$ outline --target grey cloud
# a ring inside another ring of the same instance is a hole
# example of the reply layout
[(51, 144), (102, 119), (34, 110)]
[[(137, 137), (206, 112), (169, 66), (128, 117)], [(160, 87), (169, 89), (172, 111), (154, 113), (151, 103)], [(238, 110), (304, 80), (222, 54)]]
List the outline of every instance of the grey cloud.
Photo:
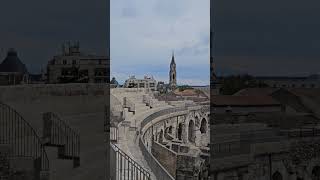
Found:
[(135, 8), (131, 7), (127, 7), (123, 9), (122, 12), (122, 16), (125, 17), (136, 17), (137, 15), (137, 10)]
[(259, 56), (263, 55), (276, 56), (319, 56), (320, 40), (320, 34), (318, 33), (320, 29), (320, 24), (318, 20), (320, 16), (320, 12), (314, 7), (320, 7), (320, 3), (316, 1), (312, 0), (305, 2), (294, 0), (287, 0), (277, 1), (273, 0), (265, 1), (256, 1), (246, 0), (242, 1), (230, 0), (215, 2), (215, 21), (216, 33), (215, 52), (219, 55), (248, 55)]
[(185, 43), (188, 44), (183, 47), (181, 47), (177, 50), (177, 54), (179, 55), (186, 56), (192, 55), (196, 56), (200, 55), (204, 55), (208, 54), (209, 50), (209, 37), (207, 36), (201, 36), (203, 37), (198, 40), (200, 41), (194, 41), (189, 44), (190, 43)]
[(185, 9), (183, 7), (184, 5), (183, 0), (157, 0), (154, 7), (153, 7), (155, 14), (156, 12), (159, 16), (160, 17), (172, 17), (181, 16), (183, 13)]

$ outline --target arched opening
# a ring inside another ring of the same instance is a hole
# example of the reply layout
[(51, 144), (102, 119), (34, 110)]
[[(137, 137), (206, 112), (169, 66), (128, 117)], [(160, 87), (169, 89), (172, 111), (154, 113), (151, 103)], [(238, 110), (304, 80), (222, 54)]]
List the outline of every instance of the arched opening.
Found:
[(201, 134), (205, 134), (207, 131), (207, 122), (205, 118), (203, 118), (201, 122), (200, 130)]
[(158, 142), (161, 143), (163, 142), (163, 131), (162, 128), (159, 134)]
[(178, 139), (181, 140), (182, 140), (182, 128), (183, 128), (181, 123), (179, 123), (178, 128)]
[(171, 126), (170, 125), (168, 133), (171, 134), (172, 134), (173, 127)]
[(312, 171), (312, 180), (320, 180), (320, 166), (315, 166)]
[(189, 121), (188, 134), (188, 138), (189, 142), (194, 142), (194, 135), (195, 125), (193, 121), (191, 120)]
[(155, 135), (155, 141), (158, 141), (158, 135), (156, 130)]
[(171, 75), (173, 76), (173, 80), (175, 80), (175, 74)]
[(283, 179), (281, 173), (279, 173), (278, 171), (276, 172), (272, 175), (272, 180), (282, 180)]

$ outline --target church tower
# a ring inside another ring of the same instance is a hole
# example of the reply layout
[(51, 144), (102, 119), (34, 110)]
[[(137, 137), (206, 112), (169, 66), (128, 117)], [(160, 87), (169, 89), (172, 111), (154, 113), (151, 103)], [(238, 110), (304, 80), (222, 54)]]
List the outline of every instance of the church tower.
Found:
[(169, 80), (169, 86), (171, 90), (174, 90), (175, 89), (177, 85), (176, 80), (176, 66), (174, 57), (174, 53), (173, 52), (171, 61), (170, 65)]

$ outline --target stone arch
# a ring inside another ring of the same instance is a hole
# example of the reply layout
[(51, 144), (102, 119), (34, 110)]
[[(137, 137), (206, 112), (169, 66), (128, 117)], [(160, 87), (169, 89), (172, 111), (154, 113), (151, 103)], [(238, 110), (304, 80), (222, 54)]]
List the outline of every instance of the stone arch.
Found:
[(182, 123), (179, 123), (178, 127), (177, 136), (179, 140), (182, 140), (183, 127)]
[(194, 139), (195, 135), (195, 124), (193, 120), (191, 120), (189, 121), (188, 132), (188, 138), (189, 142), (190, 142), (194, 143), (195, 141), (195, 137)]
[(280, 172), (279, 171), (275, 171), (277, 172), (273, 173), (272, 178), (272, 180), (283, 180), (283, 178)]
[(320, 180), (320, 166), (315, 166), (312, 170), (312, 180)]
[(170, 126), (168, 130), (168, 133), (171, 134), (172, 134), (173, 128), (173, 126)]
[(158, 142), (161, 143), (163, 142), (163, 130), (162, 128), (159, 134)]
[(204, 117), (201, 121), (200, 130), (201, 134), (205, 134), (207, 131), (207, 122), (205, 118)]
[(166, 127), (164, 131), (164, 134), (167, 134), (169, 130), (169, 127)]

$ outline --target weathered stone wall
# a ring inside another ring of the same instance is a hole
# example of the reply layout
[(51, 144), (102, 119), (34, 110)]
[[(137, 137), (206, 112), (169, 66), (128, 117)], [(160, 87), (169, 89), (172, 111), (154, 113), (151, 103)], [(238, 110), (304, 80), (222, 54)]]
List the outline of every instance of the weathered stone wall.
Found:
[(5, 86), (0, 86), (0, 100), (4, 100), (8, 101), (9, 100), (11, 101), (24, 99), (29, 98), (33, 98), (43, 96), (68, 96), (91, 95), (105, 95), (109, 92), (107, 91), (108, 85), (106, 84), (31, 84), (25, 84), (27, 85)]
[(165, 167), (168, 172), (174, 177), (176, 177), (177, 156), (177, 155), (174, 151), (170, 150), (156, 142), (153, 142), (152, 145), (152, 153), (155, 158), (160, 162), (163, 167)]
[(42, 114), (46, 112), (53, 112), (62, 117), (65, 116), (72, 116), (81, 113), (93, 113), (104, 112), (104, 105), (109, 101), (106, 96), (107, 92), (107, 85), (99, 84), (39, 84), (37, 85), (28, 85), (6, 86), (0, 86), (0, 102), (7, 104), (17, 111), (24, 119), (30, 123), (33, 128), (41, 135), (42, 123)]
[[(177, 169), (176, 180), (186, 180), (184, 179), (193, 180), (197, 180), (198, 178), (198, 174), (200, 169), (200, 165), (196, 158), (188, 155), (183, 155), (181, 154), (177, 156)], [(198, 169), (196, 169), (197, 165), (199, 166)]]

